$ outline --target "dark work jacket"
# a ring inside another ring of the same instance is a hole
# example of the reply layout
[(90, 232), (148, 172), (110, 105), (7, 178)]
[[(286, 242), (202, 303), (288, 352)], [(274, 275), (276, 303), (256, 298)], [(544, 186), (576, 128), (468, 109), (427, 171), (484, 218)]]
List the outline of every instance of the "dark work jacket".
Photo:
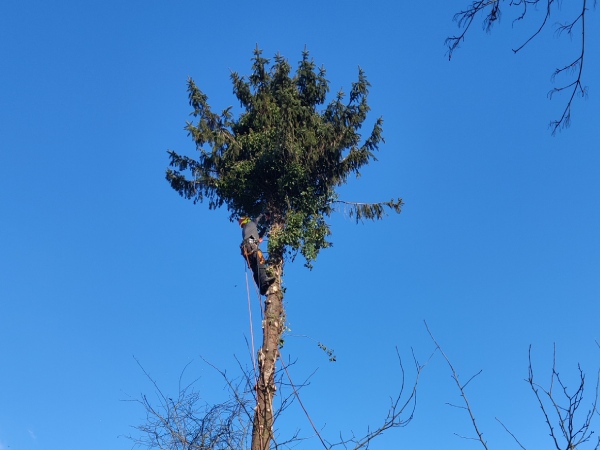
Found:
[(251, 237), (255, 239), (258, 242), (260, 238), (264, 235), (264, 231), (259, 233), (258, 228), (258, 224), (263, 218), (263, 214), (260, 214), (259, 216), (247, 223), (242, 227), (242, 233), (243, 241)]

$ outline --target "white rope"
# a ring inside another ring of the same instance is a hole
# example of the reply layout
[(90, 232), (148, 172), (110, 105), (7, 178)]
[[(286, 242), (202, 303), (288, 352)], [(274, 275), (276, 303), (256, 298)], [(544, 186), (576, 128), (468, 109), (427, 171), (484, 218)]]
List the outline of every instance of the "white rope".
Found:
[(248, 275), (247, 270), (245, 271), (246, 281), (247, 292), (248, 304), (249, 318), (250, 324), (251, 344), (252, 356), (255, 378), (257, 373), (256, 356), (254, 340), (253, 325), (251, 306), (250, 294), (249, 289)]

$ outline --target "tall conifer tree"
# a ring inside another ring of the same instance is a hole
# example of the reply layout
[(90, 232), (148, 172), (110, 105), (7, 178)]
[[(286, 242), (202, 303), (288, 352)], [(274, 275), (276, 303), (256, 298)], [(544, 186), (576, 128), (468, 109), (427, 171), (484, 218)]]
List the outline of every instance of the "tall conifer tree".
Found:
[(192, 80), (188, 80), (189, 99), (195, 121), (187, 123), (186, 129), (196, 145), (198, 160), (169, 151), (171, 168), (167, 170), (166, 178), (179, 194), (195, 202), (207, 202), (210, 209), (226, 206), (232, 218), (270, 212), (271, 226), (268, 243), (268, 271), (277, 278), (266, 294), (262, 347), (258, 352), (257, 402), (253, 426), (252, 450), (267, 450), (271, 444), (273, 429), (273, 398), (275, 394), (274, 376), (280, 341), (286, 321), (281, 286), (285, 261), (299, 253), (303, 255), (309, 268), (321, 250), (329, 246), (330, 227), (327, 221), (336, 203), (344, 203), (356, 219), (381, 219), (388, 209), (399, 213), (402, 205), (401, 199), (378, 203), (352, 203), (339, 200), (336, 189), (347, 182), (350, 175), (359, 176), (361, 168), (375, 159), (374, 153), (382, 141), (382, 118), (377, 119), (367, 138), (362, 138), (360, 131), (370, 109), (367, 102), (369, 83), (361, 69), (347, 96), (341, 91), (325, 106), (329, 85), (323, 68), (318, 69), (305, 50), (294, 74), (287, 60), (277, 54), (272, 65), (257, 47), (254, 52), (252, 72), (247, 79), (232, 72), (233, 91), (244, 111), (234, 118), (229, 107), (219, 114), (212, 112), (207, 97)]

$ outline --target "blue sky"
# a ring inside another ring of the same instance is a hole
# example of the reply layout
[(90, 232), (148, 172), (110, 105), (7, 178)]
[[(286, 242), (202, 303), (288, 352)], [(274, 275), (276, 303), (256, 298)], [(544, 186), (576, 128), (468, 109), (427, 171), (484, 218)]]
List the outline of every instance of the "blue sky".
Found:
[[(288, 334), (282, 355), (298, 360), (291, 373), (296, 383), (318, 369), (301, 396), (314, 421), (330, 441), (353, 430), (357, 435), (378, 424), (398, 386), (397, 348), (411, 377), (411, 350), (423, 363), (434, 349), (425, 320), (464, 380), (483, 370), (466, 391), (491, 448), (518, 448), (494, 418), (500, 418), (529, 450), (550, 445), (542, 416), (526, 383), (528, 347), (542, 382), (549, 380), (554, 342), (560, 372), (574, 387), (577, 362), (588, 375), (590, 400), (600, 359), (598, 325), (600, 289), (600, 153), (598, 144), (600, 17), (593, 9), (588, 16), (584, 84), (589, 86), (589, 99), (575, 101), (571, 128), (552, 137), (546, 126), (563, 112), (566, 96), (547, 100), (553, 70), (575, 58), (578, 38), (557, 38), (550, 28), (516, 56), (512, 52), (534, 28), (533, 22), (514, 24), (509, 10), (490, 35), (476, 25), (450, 63), (445, 55), (444, 39), (457, 30), (451, 16), (467, 3), (454, 0), (435, 7), (425, 2), (246, 2), (156, 1), (20, 2), (9, 0), (0, 4), (0, 165), (4, 170), (0, 188), (0, 450), (130, 449), (132, 443), (123, 437), (144, 420), (143, 410), (127, 400), (154, 392), (134, 356), (166, 392), (175, 392), (182, 368), (208, 401), (219, 401), (226, 393), (218, 376), (202, 359), (235, 374), (235, 357), (250, 365), (245, 338), (250, 336), (244, 264), (239, 255), (239, 227), (227, 220), (227, 212), (184, 201), (164, 180), (168, 148), (192, 156), (195, 149), (183, 130), (190, 111), (185, 90), (187, 77), (192, 75), (216, 111), (234, 104), (229, 71), (249, 74), (252, 51), (257, 44), (269, 58), (279, 52), (295, 64), (306, 46), (317, 64), (325, 66), (332, 90), (349, 89), (361, 65), (372, 85), (370, 122), (383, 115), (385, 142), (373, 164), (341, 190), (344, 200), (378, 201), (400, 196), (406, 203), (402, 213), (375, 223), (356, 224), (341, 211), (332, 218), (334, 247), (323, 252), (310, 272), (298, 261), (286, 267)], [(415, 420), (405, 429), (388, 431), (372, 448), (477, 448), (454, 434), (473, 436), (466, 413), (445, 404), (461, 400), (440, 354), (433, 357), (422, 374)], [(283, 418), (282, 431), (297, 427), (312, 435), (304, 414), (296, 409)], [(329, 363), (316, 341), (336, 350), (337, 362)], [(317, 440), (296, 448), (318, 448)]]

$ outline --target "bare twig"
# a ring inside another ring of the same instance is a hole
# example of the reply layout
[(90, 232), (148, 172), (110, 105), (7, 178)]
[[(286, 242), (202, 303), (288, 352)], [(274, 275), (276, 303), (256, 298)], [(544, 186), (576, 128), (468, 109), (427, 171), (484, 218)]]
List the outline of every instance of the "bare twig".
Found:
[[(134, 401), (142, 405), (146, 412), (146, 423), (133, 427), (143, 434), (139, 437), (128, 436), (137, 445), (153, 448), (175, 450), (196, 450), (205, 449), (222, 450), (234, 448), (244, 448), (249, 435), (250, 425), (248, 420), (244, 420), (243, 414), (247, 401), (243, 402), (238, 401), (239, 396), (234, 396), (222, 403), (211, 406), (201, 401), (200, 394), (193, 389), (193, 382), (185, 386), (182, 385), (183, 370), (179, 380), (179, 391), (176, 398), (165, 396), (154, 380), (136, 359), (137, 363), (155, 388), (158, 395), (158, 402), (156, 406), (144, 395)], [(238, 389), (243, 385), (238, 385), (233, 388)]]
[[(556, 0), (547, 0), (546, 13), (540, 25), (536, 31), (530, 35), (528, 39), (521, 45), (517, 48), (512, 50), (515, 53), (517, 53), (530, 43), (535, 37), (539, 35), (542, 30), (546, 25), (549, 18), (550, 18), (552, 5)], [(517, 4), (522, 5), (524, 9), (522, 13), (515, 21), (523, 20), (526, 14), (527, 10), (527, 6), (530, 1), (528, 0), (520, 0)], [(537, 1), (533, 3), (537, 4)]]
[[(555, 94), (565, 91), (570, 92), (566, 105), (559, 119), (550, 122), (549, 127), (553, 136), (559, 130), (569, 127), (571, 122), (571, 110), (574, 99), (577, 94), (586, 97), (588, 91), (582, 82), (586, 41), (586, 15), (588, 11), (588, 0), (581, 0), (581, 9), (577, 16), (573, 19), (557, 26), (557, 35), (565, 33), (572, 37), (575, 30), (580, 23), (581, 28), (580, 51), (573, 61), (555, 70), (552, 79), (553, 83), (557, 75), (565, 73), (576, 73), (574, 80), (551, 89), (548, 93), (550, 100)], [(454, 15), (454, 20), (462, 31), (457, 35), (449, 37), (444, 41), (448, 49), (448, 55), (450, 60), (454, 52), (465, 39), (466, 34), (476, 17), (483, 16), (483, 27), (488, 33), (491, 29), (493, 24), (501, 18), (500, 0), (473, 0), (470, 6)], [(544, 0), (545, 6), (545, 13), (539, 25), (519, 47), (513, 49), (513, 53), (518, 53), (540, 34), (544, 28), (548, 26), (551, 15), (555, 14), (560, 5), (560, 0)], [(511, 0), (509, 6), (522, 8), (521, 12), (513, 23), (524, 20), (531, 6), (537, 7), (543, 0)], [(597, 0), (593, 0), (595, 8)]]
[(526, 450), (526, 449), (512, 432), (505, 426), (503, 422), (502, 422), (497, 418), (495, 419), (499, 422), (506, 432), (510, 434), (520, 447), (524, 450)]
[(552, 121), (549, 126), (552, 130), (553, 136), (558, 129), (564, 129), (570, 125), (571, 117), (571, 106), (576, 94), (579, 93), (584, 98), (587, 94), (587, 87), (582, 85), (582, 77), (584, 64), (585, 48), (585, 16), (587, 9), (587, 0), (582, 0), (582, 8), (580, 14), (570, 23), (558, 27), (558, 34), (565, 32), (572, 36), (573, 28), (580, 20), (581, 24), (581, 50), (579, 56), (571, 63), (561, 68), (556, 69), (552, 77), (553, 80), (562, 73), (577, 70), (577, 76), (575, 80), (568, 84), (554, 88), (547, 94), (550, 99), (555, 94), (571, 88), (571, 94), (562, 114), (560, 119)]
[(459, 12), (454, 15), (453, 19), (463, 31), (457, 36), (448, 37), (445, 42), (445, 43), (448, 48), (448, 58), (451, 59), (455, 50), (459, 47), (461, 42), (465, 41), (465, 36), (477, 15), (488, 7), (491, 7), (489, 12), (484, 19), (484, 25), (486, 31), (490, 31), (492, 26), (500, 17), (499, 0), (476, 0), (466, 9)]
[(458, 373), (456, 371), (450, 360), (432, 334), (426, 322), (425, 323), (426, 329), (430, 336), (436, 346), (436, 348), (442, 355), (446, 361), (452, 373), (452, 377), (458, 388), (465, 405), (464, 409), (466, 409), (468, 413), (477, 436), (476, 438), (457, 435), (462, 438), (475, 440), (479, 441), (486, 450), (489, 450), (486, 442), (483, 438), (483, 434), (479, 429), (472, 409), (465, 392), (466, 385), (475, 377), (482, 373), (480, 371), (473, 376), (464, 384), (460, 382)]
[[(566, 449), (573, 450), (577, 448), (582, 444), (590, 441), (594, 433), (591, 427), (594, 414), (597, 413), (598, 393), (600, 382), (600, 371), (597, 376), (595, 394), (590, 408), (582, 419), (578, 420), (580, 416), (579, 412), (582, 405), (585, 383), (585, 375), (578, 364), (579, 384), (574, 392), (570, 392), (565, 385), (556, 369), (556, 347), (554, 347), (551, 378), (548, 390), (534, 381), (533, 366), (531, 360), (531, 345), (529, 351), (529, 376), (527, 380), (537, 400), (543, 414), (556, 450)], [(554, 391), (555, 385), (559, 387), (563, 400), (559, 402)], [(600, 448), (600, 437), (595, 442), (593, 449), (596, 450)]]
[(372, 431), (369, 427), (367, 433), (361, 437), (356, 437), (353, 432), (350, 438), (344, 438), (340, 432), (339, 442), (333, 443), (327, 443), (329, 449), (337, 447), (356, 450), (363, 449), (368, 449), (373, 440), (391, 428), (401, 428), (406, 426), (413, 420), (417, 402), (417, 387), (422, 371), (432, 358), (434, 353), (432, 353), (424, 364), (420, 364), (413, 353), (413, 359), (416, 371), (415, 379), (409, 391), (406, 391), (406, 376), (404, 367), (398, 349), (396, 348), (401, 374), (399, 394), (395, 397), (390, 399), (390, 405), (388, 412), (381, 425)]
[(298, 390), (291, 379), (289, 372), (282, 358), (280, 358), (282, 365), (283, 369), (284, 369), (294, 393), (312, 428), (319, 439), (324, 448), (327, 449), (327, 445), (322, 437), (320, 433), (315, 426), (313, 421), (308, 412), (299, 395)]
[[(417, 387), (420, 376), (424, 368), (430, 360), (433, 355), (432, 354), (425, 363), (421, 365), (416, 358), (413, 351), (413, 359), (416, 371), (415, 380), (409, 393), (408, 397), (403, 399), (405, 388), (405, 372), (400, 355), (396, 347), (396, 351), (401, 372), (401, 386), (398, 394), (396, 398), (391, 400), (391, 404), (386, 417), (379, 428), (373, 431), (368, 432), (363, 438), (355, 442), (354, 450), (363, 448), (367, 448), (372, 440), (390, 428), (405, 427), (412, 421), (416, 407), (417, 401)], [(401, 418), (406, 411), (407, 417)]]

